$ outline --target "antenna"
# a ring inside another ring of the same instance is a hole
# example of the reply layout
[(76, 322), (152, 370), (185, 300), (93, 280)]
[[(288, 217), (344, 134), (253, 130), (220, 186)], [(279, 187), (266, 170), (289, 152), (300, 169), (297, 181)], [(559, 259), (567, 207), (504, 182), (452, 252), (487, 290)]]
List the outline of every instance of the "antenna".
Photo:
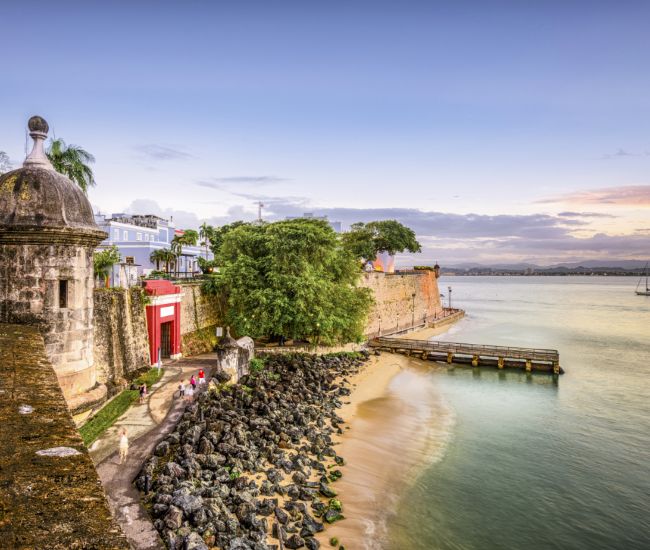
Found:
[(261, 222), (262, 220), (262, 208), (266, 207), (265, 206), (261, 201), (259, 201), (254, 204), (257, 204), (258, 208), (258, 222)]

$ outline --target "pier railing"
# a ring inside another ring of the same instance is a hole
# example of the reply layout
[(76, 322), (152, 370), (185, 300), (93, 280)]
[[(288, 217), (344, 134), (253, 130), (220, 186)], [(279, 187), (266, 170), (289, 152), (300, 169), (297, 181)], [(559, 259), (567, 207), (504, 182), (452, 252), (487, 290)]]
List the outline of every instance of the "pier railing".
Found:
[(506, 366), (524, 368), (528, 371), (534, 370), (551, 371), (557, 374), (563, 373), (559, 363), (559, 351), (552, 349), (516, 347), (512, 346), (497, 346), (426, 340), (416, 340), (405, 338), (395, 338), (379, 337), (371, 340), (368, 346), (393, 351), (421, 355), (423, 359), (443, 359), (450, 363), (454, 362), (465, 363), (471, 362), (472, 366), (487, 365), (493, 365), (502, 368)]

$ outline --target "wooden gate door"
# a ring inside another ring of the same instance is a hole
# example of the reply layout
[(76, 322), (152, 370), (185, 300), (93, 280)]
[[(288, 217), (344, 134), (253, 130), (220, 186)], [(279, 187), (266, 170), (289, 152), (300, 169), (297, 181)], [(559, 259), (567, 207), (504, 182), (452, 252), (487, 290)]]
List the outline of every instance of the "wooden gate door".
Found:
[(161, 355), (164, 359), (170, 357), (171, 351), (171, 332), (172, 322), (166, 322), (161, 324)]

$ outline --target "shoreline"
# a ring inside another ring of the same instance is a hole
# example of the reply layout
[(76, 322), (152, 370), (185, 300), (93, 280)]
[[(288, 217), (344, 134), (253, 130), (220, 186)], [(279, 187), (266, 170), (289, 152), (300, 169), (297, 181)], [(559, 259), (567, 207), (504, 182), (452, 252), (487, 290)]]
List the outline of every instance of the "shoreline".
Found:
[[(338, 413), (345, 421), (344, 435), (333, 436), (336, 452), (346, 460), (343, 476), (334, 486), (343, 504), (344, 520), (331, 525), (317, 536), (323, 547), (328, 547), (330, 538), (335, 537), (347, 548), (377, 550), (387, 538), (386, 521), (394, 513), (404, 489), (413, 483), (423, 468), (443, 456), (454, 421), (453, 414), (428, 374), (436, 364), (397, 354), (383, 353), (373, 357), (356, 375), (347, 379), (353, 391)], [(404, 336), (413, 339), (426, 339), (446, 331), (449, 326), (417, 331)]]

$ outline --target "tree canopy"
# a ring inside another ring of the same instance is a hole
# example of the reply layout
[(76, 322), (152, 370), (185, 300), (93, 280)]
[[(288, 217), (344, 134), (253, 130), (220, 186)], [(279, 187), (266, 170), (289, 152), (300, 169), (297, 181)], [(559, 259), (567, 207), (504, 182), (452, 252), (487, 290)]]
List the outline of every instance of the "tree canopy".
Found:
[(226, 234), (232, 230), (245, 225), (249, 225), (249, 222), (239, 221), (235, 221), (235, 222), (211, 229), (208, 236), (211, 250), (215, 258), (215, 261), (220, 262), (219, 256), (221, 247), (223, 244)]
[(412, 230), (395, 220), (383, 220), (364, 223), (360, 222), (352, 225), (350, 231), (342, 235), (342, 243), (357, 259), (374, 260), (379, 253), (386, 252), (392, 255), (406, 251), (413, 253), (421, 252), (421, 246)]
[(165, 264), (165, 271), (168, 272), (170, 271), (170, 264), (174, 264), (177, 258), (175, 253), (171, 249), (165, 248), (157, 249), (151, 252), (149, 258), (151, 262), (156, 264), (156, 269), (159, 270), (161, 264)]
[(68, 145), (61, 139), (52, 139), (46, 153), (48, 158), (56, 171), (68, 177), (74, 182), (86, 193), (89, 187), (96, 185), (93, 172), (89, 165), (95, 162), (94, 156), (79, 146), (72, 145)]
[(121, 257), (117, 246), (114, 245), (103, 250), (97, 251), (93, 254), (93, 268), (95, 277), (103, 277), (107, 282), (108, 278), (108, 274), (113, 265), (121, 261)]
[(222, 233), (222, 242), (215, 254), (221, 259), (221, 271), (205, 288), (218, 289), (224, 293), (228, 304), (228, 321), (238, 333), (254, 336), (280, 336), (328, 343), (357, 341), (362, 338), (366, 315), (372, 300), (370, 290), (356, 287), (360, 274), (356, 260), (350, 252), (342, 246), (336, 234), (325, 221), (314, 219), (295, 219), (271, 223), (253, 224), (240, 222)]
[(182, 255), (183, 246), (196, 246), (199, 239), (199, 234), (196, 230), (188, 229), (184, 230), (182, 234), (178, 234), (173, 237), (170, 244), (172, 252), (174, 252), (178, 256)]

